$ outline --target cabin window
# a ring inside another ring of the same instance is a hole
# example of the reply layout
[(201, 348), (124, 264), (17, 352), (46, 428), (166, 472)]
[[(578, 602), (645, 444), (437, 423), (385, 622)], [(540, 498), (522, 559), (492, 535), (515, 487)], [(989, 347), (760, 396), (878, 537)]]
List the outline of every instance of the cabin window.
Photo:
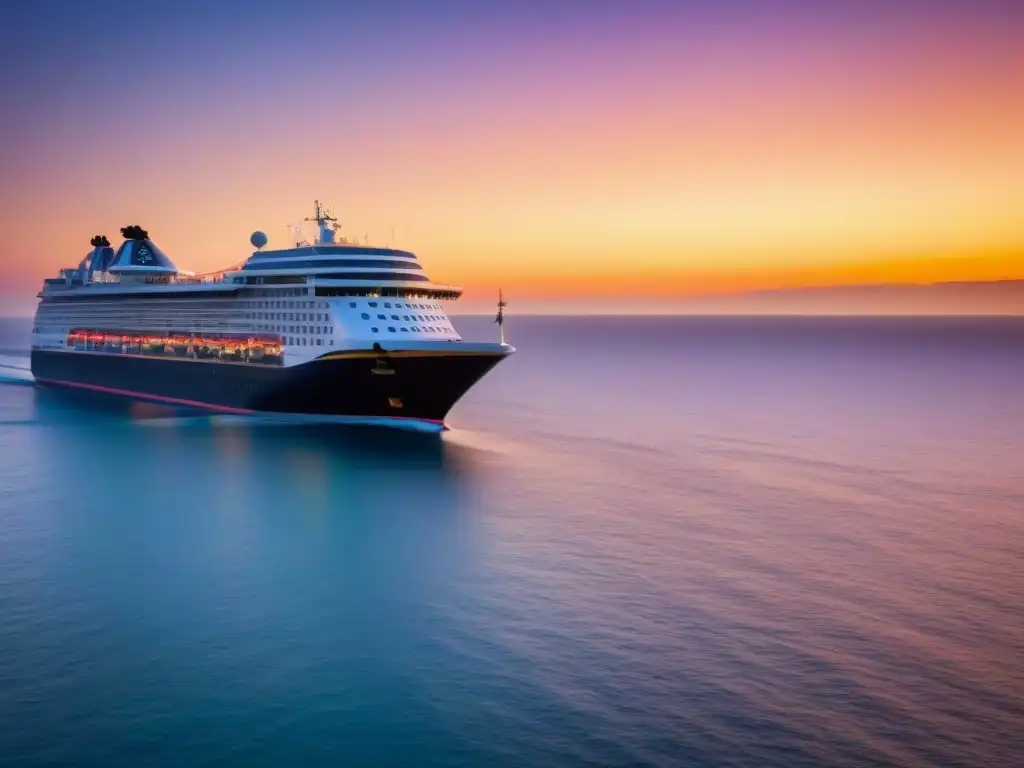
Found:
[(387, 319), (385, 314), (378, 314), (377, 317), (379, 319)]
[(370, 307), (376, 308), (378, 306), (378, 302), (374, 301), (375, 302), (370, 302), (368, 303)]
[(408, 328), (403, 326), (400, 330), (403, 332), (408, 332)]
[(391, 303), (387, 302), (384, 303), (385, 308), (391, 308)]
[(394, 333), (396, 332), (396, 328), (394, 327), (388, 327), (388, 331), (392, 333)]
[(373, 333), (377, 333), (379, 332), (379, 328), (377, 327), (372, 327), (371, 330)]
[(391, 315), (391, 319), (398, 320), (399, 320), (399, 316), (395, 314), (396, 315)]
[(367, 313), (362, 313), (361, 315), (362, 319), (366, 320), (370, 319), (370, 315)]

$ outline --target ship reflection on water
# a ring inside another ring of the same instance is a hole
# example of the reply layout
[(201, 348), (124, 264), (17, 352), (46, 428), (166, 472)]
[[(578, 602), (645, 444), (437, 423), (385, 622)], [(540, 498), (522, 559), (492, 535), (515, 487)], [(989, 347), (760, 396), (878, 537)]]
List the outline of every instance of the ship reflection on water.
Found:
[(76, 424), (87, 441), (94, 440), (94, 428), (102, 423), (106, 433), (121, 431), (127, 435), (140, 429), (159, 431), (162, 440), (188, 442), (192, 447), (203, 445), (240, 467), (238, 463), (270, 451), (282, 459), (289, 456), (297, 460), (292, 468), (300, 471), (305, 463), (341, 462), (352, 463), (366, 469), (392, 467), (397, 469), (418, 468), (448, 471), (468, 462), (473, 449), (445, 439), (442, 433), (338, 423), (290, 421), (285, 417), (198, 415), (163, 405), (124, 399), (95, 393), (35, 388), (26, 390), (34, 397), (38, 422), (58, 424), (74, 432)]

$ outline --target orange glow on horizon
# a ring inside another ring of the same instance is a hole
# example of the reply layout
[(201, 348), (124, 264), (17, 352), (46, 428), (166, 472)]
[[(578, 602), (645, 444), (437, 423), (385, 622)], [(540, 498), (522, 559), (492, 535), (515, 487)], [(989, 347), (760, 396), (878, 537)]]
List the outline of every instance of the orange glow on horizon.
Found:
[[(352, 106), (330, 99), (313, 110), (269, 109), (240, 129), (238, 96), (196, 105), (184, 116), (165, 104), (168, 119), (87, 131), (77, 121), (56, 122), (14, 162), (0, 216), (7, 236), (0, 248), (4, 296), (35, 294), (42, 279), (84, 257), (90, 236), (139, 222), (182, 269), (204, 274), (246, 259), (250, 231), (265, 230), (273, 247), (289, 246), (288, 224), (307, 216), (314, 197), (333, 205), (352, 239), (407, 248), (420, 255), (432, 280), (464, 286), (467, 299), (484, 301), (502, 286), (520, 300), (670, 299), (802, 286), (1024, 279), (1024, 100), (1020, 95), (1024, 50), (997, 28), (923, 34), (910, 25), (883, 38), (861, 29), (844, 38), (752, 39), (712, 39), (684, 52), (669, 38), (636, 43), (614, 40), (619, 57), (589, 57), (578, 64), (556, 45), (534, 49), (522, 64), (447, 72), (423, 92), (411, 74), (388, 82), (389, 97)], [(121, 109), (113, 92), (98, 97), (111, 114)], [(143, 174), (129, 170), (145, 157)]]

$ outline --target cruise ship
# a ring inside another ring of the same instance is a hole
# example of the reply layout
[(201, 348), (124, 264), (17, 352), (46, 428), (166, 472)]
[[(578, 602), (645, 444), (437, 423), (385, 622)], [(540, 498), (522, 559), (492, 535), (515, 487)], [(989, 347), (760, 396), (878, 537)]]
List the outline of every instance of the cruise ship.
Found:
[(266, 234), (255, 231), (249, 241), (256, 250), (245, 262), (221, 273), (198, 275), (182, 272), (139, 225), (122, 228), (123, 241), (116, 252), (105, 236), (92, 237), (92, 249), (77, 267), (61, 269), (57, 277), (44, 280), (32, 333), (31, 370), (40, 385), (91, 391), (185, 408), (232, 414), (285, 414), (296, 417), (440, 430), (452, 406), (483, 376), (515, 349), (504, 342), (503, 301), (498, 302), (499, 342), (475, 342), (462, 339), (447, 316), (443, 303), (460, 298), (461, 288), (431, 281), (414, 253), (389, 247), (372, 247), (340, 237), (338, 221), (317, 201), (313, 218), (319, 235), (310, 243), (297, 236), (294, 247), (268, 251)]

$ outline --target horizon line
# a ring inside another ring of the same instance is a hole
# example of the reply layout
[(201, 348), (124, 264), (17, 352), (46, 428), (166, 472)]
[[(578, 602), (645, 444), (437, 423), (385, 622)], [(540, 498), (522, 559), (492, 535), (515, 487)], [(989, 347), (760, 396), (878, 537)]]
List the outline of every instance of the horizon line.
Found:
[[(727, 312), (653, 311), (649, 312), (639, 311), (568, 311), (566, 312), (529, 312), (513, 313), (506, 316), (511, 318), (522, 317), (878, 317), (882, 318), (921, 317), (977, 318), (988, 317), (1024, 317), (1024, 311), (1010, 312), (892, 312), (822, 311), (805, 312), (785, 311), (731, 311)], [(493, 317), (495, 312), (479, 312), (448, 313), (448, 317), (459, 318)], [(14, 315), (0, 315), (0, 321), (11, 320), (33, 320), (34, 314), (16, 314)]]

